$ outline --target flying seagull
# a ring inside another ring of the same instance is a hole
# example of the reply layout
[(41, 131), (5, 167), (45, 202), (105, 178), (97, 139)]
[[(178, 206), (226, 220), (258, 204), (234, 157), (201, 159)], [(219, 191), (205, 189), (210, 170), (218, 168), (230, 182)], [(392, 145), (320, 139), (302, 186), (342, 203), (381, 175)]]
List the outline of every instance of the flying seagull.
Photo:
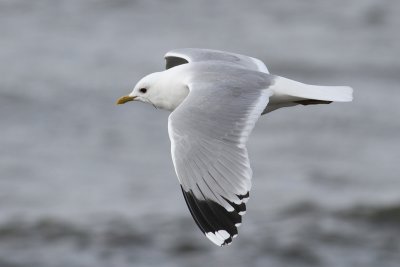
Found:
[(166, 70), (147, 75), (138, 82), (130, 94), (119, 99), (116, 104), (123, 104), (129, 101), (141, 101), (172, 112), (168, 120), (168, 130), (171, 143), (171, 153), (174, 166), (184, 197), (192, 216), (200, 229), (212, 242), (219, 246), (230, 244), (237, 235), (245, 212), (251, 186), (252, 171), (250, 165), (246, 145), (249, 135), (260, 116), (282, 107), (301, 105), (328, 104), (332, 102), (352, 102), (352, 88), (345, 86), (319, 86), (306, 84), (271, 74), (261, 60), (247, 56), (228, 52), (205, 49), (186, 48), (173, 50), (165, 54)]

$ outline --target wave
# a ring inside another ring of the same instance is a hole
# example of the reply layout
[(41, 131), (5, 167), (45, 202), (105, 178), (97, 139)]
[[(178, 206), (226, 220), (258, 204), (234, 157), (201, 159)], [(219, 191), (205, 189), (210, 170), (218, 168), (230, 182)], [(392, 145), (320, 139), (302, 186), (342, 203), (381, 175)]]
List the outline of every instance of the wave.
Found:
[(382, 206), (376, 205), (372, 206), (364, 205), (357, 205), (349, 209), (339, 212), (338, 215), (344, 218), (350, 219), (354, 219), (359, 220), (370, 223), (376, 223), (382, 225), (382, 224), (396, 226), (396, 227), (400, 226), (400, 203), (391, 203), (393, 204), (381, 205)]

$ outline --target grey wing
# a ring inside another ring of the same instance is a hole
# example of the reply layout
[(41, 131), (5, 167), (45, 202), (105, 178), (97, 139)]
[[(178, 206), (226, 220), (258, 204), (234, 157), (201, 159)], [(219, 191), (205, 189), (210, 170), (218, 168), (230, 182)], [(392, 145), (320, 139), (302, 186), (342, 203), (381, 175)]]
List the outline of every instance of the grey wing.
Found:
[(238, 88), (234, 86), (228, 86), (224, 83), (221, 88), (214, 84), (191, 85), (189, 94), (180, 106), (169, 116), (168, 130), (171, 143), (171, 152), (174, 165), (186, 202), (195, 221), (204, 234), (215, 244), (221, 246), (231, 243), (233, 238), (238, 234), (237, 227), (241, 224), (242, 216), (245, 212), (251, 184), (252, 171), (250, 167), (248, 155), (245, 145), (247, 139), (260, 115), (266, 106), (271, 93), (269, 89), (263, 88)]
[(189, 48), (183, 48), (170, 51), (165, 55), (166, 63), (166, 69), (168, 69), (179, 65), (188, 63), (192, 62), (209, 61), (211, 60), (216, 61), (220, 61), (229, 62), (243, 68), (262, 72), (269, 73), (267, 68), (263, 62), (258, 59), (251, 57), (243, 55), (227, 52), (216, 50), (207, 49)]

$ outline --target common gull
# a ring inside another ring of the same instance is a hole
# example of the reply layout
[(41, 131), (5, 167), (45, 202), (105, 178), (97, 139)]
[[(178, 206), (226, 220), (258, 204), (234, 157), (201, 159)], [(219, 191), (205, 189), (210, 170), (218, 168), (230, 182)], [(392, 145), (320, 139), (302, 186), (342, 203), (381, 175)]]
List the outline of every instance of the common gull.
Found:
[(319, 86), (306, 84), (271, 74), (263, 62), (253, 57), (222, 51), (203, 49), (186, 48), (173, 50), (165, 54), (166, 70), (147, 75), (138, 82), (130, 94), (119, 99), (116, 104), (122, 104), (131, 101), (141, 101), (172, 112), (168, 120), (168, 130), (171, 143), (171, 153), (174, 166), (184, 197), (192, 216), (200, 229), (212, 242), (219, 246), (230, 244), (237, 235), (245, 212), (251, 186), (252, 171), (250, 166), (246, 144), (249, 136), (260, 116), (282, 107), (301, 105), (328, 104), (332, 102), (352, 102), (352, 88), (345, 86)]

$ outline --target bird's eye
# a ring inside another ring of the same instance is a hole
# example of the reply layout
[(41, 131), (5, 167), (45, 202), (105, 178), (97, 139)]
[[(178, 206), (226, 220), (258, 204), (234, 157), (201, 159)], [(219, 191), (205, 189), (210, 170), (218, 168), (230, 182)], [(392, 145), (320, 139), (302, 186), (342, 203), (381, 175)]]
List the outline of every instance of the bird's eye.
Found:
[(142, 88), (138, 90), (142, 93), (146, 93), (147, 91), (147, 89), (146, 88)]

